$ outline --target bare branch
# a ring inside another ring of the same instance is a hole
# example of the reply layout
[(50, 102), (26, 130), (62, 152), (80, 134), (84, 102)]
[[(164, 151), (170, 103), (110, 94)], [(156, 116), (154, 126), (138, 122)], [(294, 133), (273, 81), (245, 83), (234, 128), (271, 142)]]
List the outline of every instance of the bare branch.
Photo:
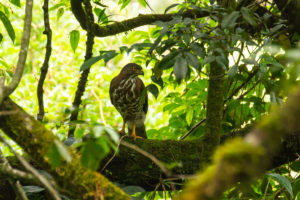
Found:
[(43, 84), (45, 80), (49, 65), (49, 62), (51, 54), (52, 49), (51, 45), (52, 39), (52, 32), (49, 21), (49, 15), (48, 8), (49, 0), (44, 0), (43, 11), (44, 11), (44, 15), (45, 31), (43, 32), (47, 37), (46, 52), (44, 61), (43, 65), (41, 69), (41, 73), (40, 78), (38, 84), (37, 90), (37, 94), (39, 105), (39, 112), (37, 115), (37, 119), (40, 121), (42, 121), (44, 116), (44, 111), (43, 88)]
[[(23, 34), (21, 42), (21, 46), (19, 54), (19, 56), (15, 73), (14, 72), (13, 78), (10, 84), (0, 89), (0, 92), (2, 92), (2, 94), (0, 94), (0, 104), (2, 104), (3, 100), (7, 97), (15, 90), (19, 83), (23, 74), (24, 69), (27, 55), (30, 37), (32, 14), (33, 0), (28, 0), (26, 1), (25, 14), (25, 19), (24, 23)], [(0, 87), (2, 87), (1, 84)]]

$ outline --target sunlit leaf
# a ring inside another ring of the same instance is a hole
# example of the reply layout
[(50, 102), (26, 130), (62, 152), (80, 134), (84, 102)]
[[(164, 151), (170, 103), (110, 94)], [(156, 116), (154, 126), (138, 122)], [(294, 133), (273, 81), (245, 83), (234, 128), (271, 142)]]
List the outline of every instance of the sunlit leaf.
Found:
[(194, 110), (195, 109), (188, 109), (186, 115), (186, 121), (188, 125), (189, 127), (191, 123), (193, 118)]
[(20, 0), (9, 0), (11, 3), (18, 7), (20, 7)]
[(70, 41), (71, 47), (73, 51), (74, 52), (75, 52), (79, 42), (80, 36), (80, 34), (78, 30), (73, 30), (72, 32), (71, 30), (70, 37)]
[(53, 6), (49, 8), (49, 12), (55, 10), (60, 7), (65, 6), (65, 4), (63, 3), (60, 3), (56, 4)]
[(64, 8), (62, 7), (60, 7), (57, 12), (57, 20), (58, 20), (63, 16), (64, 12)]
[(14, 43), (15, 37), (15, 32), (11, 24), (11, 23), (4, 13), (1, 10), (0, 13), (0, 19), (4, 25), (5, 28), (9, 36)]

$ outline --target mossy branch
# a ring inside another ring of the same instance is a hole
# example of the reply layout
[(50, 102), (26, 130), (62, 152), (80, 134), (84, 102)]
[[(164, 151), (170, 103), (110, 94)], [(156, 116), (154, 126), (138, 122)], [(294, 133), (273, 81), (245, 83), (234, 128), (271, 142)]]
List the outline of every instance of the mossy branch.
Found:
[[(47, 153), (50, 146), (54, 144), (54, 140), (59, 140), (39, 122), (29, 115), (9, 99), (6, 99), (0, 107), (0, 111), (11, 112), (11, 114), (5, 115), (0, 115), (0, 127), (5, 133), (8, 136), (21, 146), (41, 168), (50, 173), (55, 179), (60, 188), (72, 197), (75, 197), (79, 199), (94, 199), (94, 195), (100, 195), (107, 199), (131, 199), (124, 192), (109, 181), (99, 173), (86, 170), (81, 166), (79, 155), (74, 151), (70, 150), (69, 152), (72, 157), (72, 162), (64, 162), (58, 167), (54, 169), (51, 165)], [(95, 190), (96, 184), (101, 190)]]
[[(184, 18), (188, 17), (189, 18), (200, 18), (204, 17), (209, 16), (209, 12), (208, 11), (200, 10), (188, 10), (180, 14), (141, 14), (134, 18), (129, 19), (119, 22), (115, 22), (111, 24), (104, 26), (99, 26), (98, 24), (94, 24), (95, 30), (95, 35), (98, 37), (104, 37), (109, 36), (128, 31), (141, 26), (148, 25), (149, 25), (157, 21), (164, 21), (162, 22), (170, 21), (172, 20), (174, 16), (178, 16), (179, 15), (183, 17)], [(86, 12), (84, 11), (82, 6), (83, 0), (71, 0), (71, 3), (72, 11), (74, 15), (79, 22), (82, 28), (86, 30), (87, 28), (86, 19), (85, 21)]]

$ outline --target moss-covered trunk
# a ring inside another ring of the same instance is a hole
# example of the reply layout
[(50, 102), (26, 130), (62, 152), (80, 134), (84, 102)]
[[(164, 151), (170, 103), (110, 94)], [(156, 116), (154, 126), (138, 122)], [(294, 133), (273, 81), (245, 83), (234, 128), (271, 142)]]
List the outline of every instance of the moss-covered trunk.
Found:
[[(61, 189), (71, 196), (81, 199), (94, 199), (94, 195), (102, 196), (106, 199), (131, 199), (122, 190), (114, 185), (99, 173), (88, 171), (81, 166), (79, 156), (75, 151), (70, 150), (70, 154), (72, 155), (72, 162), (65, 162), (54, 170), (51, 166), (47, 154), (49, 148), (57, 138), (38, 121), (29, 115), (13, 102), (9, 99), (6, 99), (0, 107), (0, 111), (6, 112), (9, 114), (0, 116), (0, 127), (5, 133), (5, 134), (11, 138), (23, 148), (40, 167), (50, 173), (54, 177)], [(96, 189), (96, 185), (98, 185), (100, 189)]]

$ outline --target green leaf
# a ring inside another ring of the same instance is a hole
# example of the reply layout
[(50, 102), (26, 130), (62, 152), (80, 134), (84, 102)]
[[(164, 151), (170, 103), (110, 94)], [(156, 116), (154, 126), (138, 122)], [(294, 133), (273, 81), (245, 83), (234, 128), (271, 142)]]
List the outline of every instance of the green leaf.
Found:
[(300, 161), (299, 160), (294, 162), (290, 165), (290, 167), (293, 171), (300, 172)]
[(64, 13), (64, 8), (62, 7), (60, 7), (57, 12), (57, 20), (59, 20), (61, 18)]
[(195, 109), (188, 109), (186, 115), (186, 121), (188, 125), (189, 127), (191, 123), (193, 118), (194, 110)]
[(204, 49), (203, 46), (200, 45), (196, 43), (192, 43), (191, 42), (190, 47), (194, 53), (198, 56), (202, 57), (202, 59), (205, 55)]
[(68, 151), (68, 150), (60, 141), (56, 140), (55, 139), (54, 143), (57, 148), (57, 149), (60, 154), (67, 162), (71, 162), (72, 158)]
[(54, 10), (60, 7), (66, 5), (63, 3), (59, 3), (55, 5), (50, 8), (49, 7), (49, 12)]
[(20, 0), (9, 0), (11, 3), (18, 7), (20, 7)]
[(165, 14), (171, 9), (181, 4), (176, 3), (174, 4), (173, 4), (169, 6), (165, 9), (164, 14)]
[(279, 174), (275, 173), (271, 173), (266, 175), (271, 178), (281, 184), (289, 193), (293, 198), (293, 191), (292, 186), (289, 180), (285, 177)]
[(148, 6), (147, 5), (146, 1), (144, 0), (138, 0), (139, 4), (143, 6), (144, 7)]
[(237, 74), (238, 70), (238, 66), (236, 65), (235, 65), (231, 67), (228, 72), (228, 77), (231, 78), (232, 78)]
[(74, 53), (78, 45), (80, 37), (80, 34), (78, 30), (73, 30), (72, 32), (71, 30), (70, 37), (70, 41), (71, 47), (73, 51)]
[(147, 88), (149, 91), (150, 92), (151, 92), (156, 99), (157, 99), (159, 92), (159, 91), (156, 85), (152, 84), (149, 84), (147, 87)]
[(188, 69), (187, 62), (185, 58), (181, 56), (177, 57), (177, 58), (175, 62), (174, 69), (174, 74), (177, 80), (177, 81), (181, 81), (186, 76)]
[(81, 71), (87, 70), (88, 69), (94, 64), (103, 58), (103, 56), (96, 56), (98, 57), (93, 57), (87, 60), (81, 65), (80, 70)]
[(228, 60), (222, 56), (217, 56), (216, 59), (216, 63), (219, 64), (225, 71), (228, 67)]
[(29, 193), (38, 193), (44, 191), (45, 189), (41, 187), (33, 185), (29, 185), (31, 186), (22, 186), (23, 189), (26, 194)]
[(200, 70), (200, 61), (192, 54), (188, 52), (185, 52), (184, 54), (189, 65), (190, 65), (197, 70)]
[(1, 10), (0, 13), (0, 19), (4, 25), (5, 28), (9, 36), (14, 43), (15, 37), (15, 32), (11, 24), (11, 23), (4, 13)]
[(132, 195), (138, 193), (145, 192), (145, 190), (139, 186), (125, 186), (127, 187), (123, 187), (122, 190), (126, 193), (130, 195)]
[(296, 196), (299, 192), (300, 194), (300, 178), (298, 178), (293, 184), (293, 190)]
[(255, 21), (254, 16), (253, 17), (250, 13), (250, 10), (246, 7), (242, 7), (241, 12), (243, 17), (250, 25), (255, 26), (257, 25)]
[(109, 50), (111, 51), (101, 51), (100, 53), (102, 56), (105, 64), (110, 60), (119, 54), (114, 50)]
[(0, 32), (0, 43), (1, 43), (3, 39), (3, 36)]
[(50, 163), (53, 168), (55, 168), (60, 165), (61, 161), (61, 155), (58, 150), (55, 144), (53, 143), (50, 147), (47, 152), (47, 156), (49, 157)]
[(105, 156), (109, 151), (109, 148), (107, 144), (104, 140), (101, 140), (97, 141), (88, 141), (84, 146), (82, 150), (81, 159), (81, 161), (82, 165), (88, 169), (95, 171), (97, 170), (100, 162)]
[(205, 56), (203, 63), (204, 65), (208, 63), (210, 63), (214, 61), (215, 61), (216, 57), (211, 55), (206, 57)]
[(239, 16), (239, 12), (238, 11), (234, 11), (234, 12), (229, 13), (231, 14), (226, 15), (222, 21), (221, 26), (222, 28), (226, 28), (230, 29), (234, 27)]
[(163, 58), (158, 65), (158, 68), (165, 69), (167, 69), (173, 66), (175, 62), (176, 59), (175, 59), (179, 53), (179, 51), (175, 51), (173, 52), (172, 52)]

